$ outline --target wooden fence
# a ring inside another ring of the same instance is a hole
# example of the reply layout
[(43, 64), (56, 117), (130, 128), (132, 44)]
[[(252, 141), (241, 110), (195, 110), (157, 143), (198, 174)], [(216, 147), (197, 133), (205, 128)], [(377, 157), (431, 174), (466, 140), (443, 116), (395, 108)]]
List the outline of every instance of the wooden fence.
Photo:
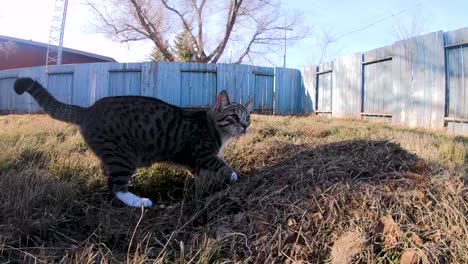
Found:
[(232, 101), (243, 103), (253, 97), (256, 112), (282, 114), (299, 114), (304, 112), (302, 102), (307, 99), (299, 70), (231, 64), (162, 63), (146, 62), (144, 63), (102, 63), (67, 65), (44, 67), (37, 67), (0, 71), (0, 111), (4, 113), (22, 112), (30, 113), (39, 112), (40, 108), (29, 95), (16, 95), (13, 90), (13, 82), (20, 77), (31, 77), (37, 79), (46, 86), (49, 91), (61, 101), (72, 104), (83, 106), (88, 106), (100, 98), (119, 95), (138, 95), (155, 97), (175, 105), (188, 108), (205, 108), (213, 105), (217, 94), (223, 89), (227, 90)]
[(12, 88), (17, 77), (30, 76), (39, 80), (61, 101), (82, 106), (89, 106), (99, 98), (116, 95), (138, 95), (155, 97), (179, 106), (192, 108), (209, 107), (215, 102), (216, 94), (223, 89), (229, 91), (232, 101), (243, 102), (253, 97), (257, 112), (280, 114), (305, 114), (314, 112), (320, 115), (359, 118), (367, 120), (382, 120), (390, 124), (437, 129), (446, 128), (449, 132), (468, 135), (468, 27), (458, 30), (447, 32), (440, 31), (396, 42), (391, 45), (362, 53), (357, 53), (342, 57), (328, 63), (306, 67), (302, 76), (300, 70), (231, 64), (164, 63), (104, 63), (52, 66), (48, 70), (44, 67), (37, 67), (0, 71), (0, 112), (39, 112), (39, 108), (29, 95), (17, 96)]
[(463, 28), (458, 30), (447, 32), (440, 31), (396, 42), (391, 45), (362, 53), (357, 53), (342, 57), (328, 63), (306, 67), (304, 71), (304, 82), (307, 92), (311, 95), (313, 108), (318, 115), (326, 115), (334, 117), (344, 117), (361, 118), (367, 120), (382, 120), (388, 123), (413, 127), (440, 129), (446, 127), (449, 132), (460, 134), (468, 134), (468, 28)]

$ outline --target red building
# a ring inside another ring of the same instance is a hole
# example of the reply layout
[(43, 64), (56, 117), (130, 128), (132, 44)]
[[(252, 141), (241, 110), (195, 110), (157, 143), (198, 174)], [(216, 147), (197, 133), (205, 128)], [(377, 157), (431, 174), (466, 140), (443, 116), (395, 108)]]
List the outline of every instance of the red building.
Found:
[[(48, 44), (5, 36), (0, 35), (0, 70), (19, 68), (38, 66), (45, 66), (46, 62)], [(77, 64), (82, 63), (105, 62), (117, 62), (112, 58), (103, 56), (96, 54), (85, 52), (64, 47), (62, 53), (62, 64)]]

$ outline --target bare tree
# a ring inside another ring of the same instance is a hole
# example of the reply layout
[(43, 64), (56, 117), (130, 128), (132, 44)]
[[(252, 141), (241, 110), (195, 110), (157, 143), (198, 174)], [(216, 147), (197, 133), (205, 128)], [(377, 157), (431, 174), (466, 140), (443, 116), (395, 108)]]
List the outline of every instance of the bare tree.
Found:
[(334, 59), (337, 53), (337, 51), (333, 49), (332, 45), (336, 43), (338, 39), (331, 29), (323, 29), (316, 34), (315, 34), (317, 46), (319, 51), (319, 55), (317, 60), (317, 64), (321, 64), (324, 62), (330, 61)]
[(17, 47), (15, 43), (12, 41), (7, 41), (5, 42), (0, 42), (0, 58), (7, 58), (12, 55), (17, 51)]
[(312, 42), (313, 42), (313, 46), (312, 55), (309, 61), (312, 64), (317, 65), (334, 60), (339, 52), (340, 52), (340, 48), (337, 46), (338, 42), (338, 36), (334, 33), (332, 29), (323, 27), (319, 30), (314, 30)]
[(241, 63), (247, 60), (252, 61), (255, 56), (265, 56), (267, 52), (280, 48), (284, 40), (284, 28), (295, 29), (287, 34), (287, 39), (289, 44), (306, 36), (309, 30), (303, 24), (302, 16), (298, 13), (292, 14), (283, 11), (278, 0), (106, 0), (102, 1), (86, 0), (97, 17), (95, 25), (97, 31), (105, 33), (116, 41), (127, 42), (149, 39), (155, 44), (155, 49), (163, 56), (165, 61), (177, 61), (178, 59), (173, 47), (174, 43), (173, 39), (182, 32), (186, 32), (194, 45), (195, 58), (196, 62), (207, 63), (215, 63), (221, 60), (223, 55), (228, 54), (235, 57), (234, 62)]
[(421, 35), (424, 32), (426, 23), (426, 19), (423, 15), (419, 14), (414, 14), (409, 22), (405, 22), (402, 20), (398, 20), (392, 27), (392, 32), (396, 40), (407, 40), (407, 39)]

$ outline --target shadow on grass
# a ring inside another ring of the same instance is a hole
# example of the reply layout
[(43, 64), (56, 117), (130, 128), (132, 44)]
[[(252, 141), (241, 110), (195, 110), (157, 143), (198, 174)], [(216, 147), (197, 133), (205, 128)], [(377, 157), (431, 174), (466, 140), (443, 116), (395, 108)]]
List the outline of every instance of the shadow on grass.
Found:
[[(135, 185), (135, 193), (147, 194), (156, 201), (161, 200), (161, 194), (150, 196), (158, 190), (168, 190), (163, 196), (173, 205), (165, 210), (150, 209), (145, 211), (138, 209), (112, 207), (106, 200), (104, 194), (70, 183), (63, 190), (69, 193), (65, 200), (59, 188), (51, 187), (51, 180), (43, 177), (35, 183), (38, 189), (30, 188), (27, 183), (18, 184), (17, 188), (28, 188), (33, 193), (28, 199), (37, 201), (31, 206), (21, 201), (11, 202), (15, 194), (25, 191), (20, 189), (11, 190), (8, 197), (4, 195), (2, 200), (11, 200), (0, 207), (2, 211), (17, 210), (1, 217), (0, 227), (3, 237), (0, 243), (6, 245), (0, 255), (10, 260), (33, 259), (30, 254), (47, 261), (59, 261), (80, 254), (92, 247), (91, 254), (97, 260), (104, 258), (121, 261), (129, 256), (144, 255), (145, 259), (154, 260), (163, 257), (169, 262), (184, 258), (207, 262), (223, 259), (264, 263), (282, 262), (294, 255), (310, 262), (323, 262), (327, 257), (335, 234), (355, 225), (367, 231), (383, 212), (403, 207), (407, 210), (391, 192), (405, 193), (415, 189), (415, 183), (401, 176), (403, 172), (427, 169), (414, 167), (419, 158), (403, 149), (397, 144), (387, 141), (353, 140), (322, 145), (317, 147), (284, 143), (270, 155), (282, 155), (274, 162), (242, 175), (238, 184), (227, 187), (221, 185), (219, 179), (207, 178), (194, 179), (183, 177), (166, 181), (150, 181), (146, 187), (143, 175), (138, 176), (140, 182)], [(405, 211), (411, 220), (420, 217), (421, 212)], [(28, 181), (28, 177), (34, 177), (34, 172), (25, 172), (19, 181)], [(5, 180), (1, 188), (8, 188)], [(185, 249), (181, 250), (181, 240)]]

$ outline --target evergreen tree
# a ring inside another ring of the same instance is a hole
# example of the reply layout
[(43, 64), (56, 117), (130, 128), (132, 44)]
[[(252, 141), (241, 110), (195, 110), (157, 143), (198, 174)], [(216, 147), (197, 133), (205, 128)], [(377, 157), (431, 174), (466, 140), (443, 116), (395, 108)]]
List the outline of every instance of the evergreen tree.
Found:
[(161, 51), (156, 47), (154, 47), (149, 59), (152, 61), (158, 62), (167, 61)]
[(177, 60), (181, 62), (196, 62), (196, 50), (195, 45), (192, 40), (188, 32), (188, 31), (185, 30), (177, 35), (174, 41), (174, 51), (177, 57)]
[[(194, 44), (187, 31), (183, 31), (175, 37), (174, 43), (171, 49), (176, 56), (176, 61), (181, 62), (196, 62), (196, 49)], [(165, 61), (169, 61), (165, 57), (163, 53), (156, 47), (154, 47), (152, 52), (150, 55), (150, 60), (158, 62)]]

